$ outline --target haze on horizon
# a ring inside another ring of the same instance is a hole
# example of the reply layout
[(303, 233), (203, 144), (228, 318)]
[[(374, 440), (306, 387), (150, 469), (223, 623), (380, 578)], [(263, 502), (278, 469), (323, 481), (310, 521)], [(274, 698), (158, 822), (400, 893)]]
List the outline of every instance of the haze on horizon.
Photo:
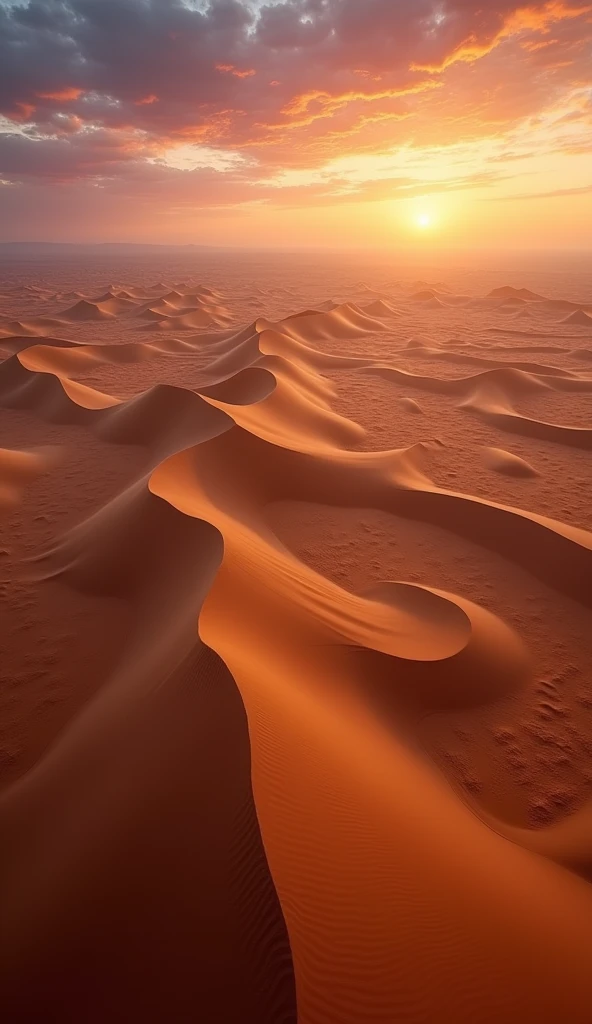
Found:
[(121, 241), (254, 246), (285, 245), (322, 247), (401, 244), (552, 250), (588, 248), (592, 217), (592, 4), (579, 0), (490, 0), (258, 0), (0, 0), (0, 241)]

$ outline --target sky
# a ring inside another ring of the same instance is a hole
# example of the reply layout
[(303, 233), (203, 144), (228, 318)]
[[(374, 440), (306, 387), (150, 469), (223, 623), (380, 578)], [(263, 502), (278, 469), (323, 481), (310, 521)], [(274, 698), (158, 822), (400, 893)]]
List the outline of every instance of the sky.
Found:
[(407, 245), (550, 250), (592, 249), (592, 1), (579, 0), (267, 0), (0, 0), (0, 241), (118, 241), (211, 244), (243, 247), (368, 248)]

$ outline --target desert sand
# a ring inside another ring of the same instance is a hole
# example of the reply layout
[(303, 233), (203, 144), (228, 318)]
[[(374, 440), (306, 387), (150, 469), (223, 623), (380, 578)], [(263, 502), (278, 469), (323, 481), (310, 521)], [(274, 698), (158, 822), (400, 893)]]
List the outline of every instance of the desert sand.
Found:
[(14, 1022), (196, 1021), (244, 1024), (499, 1024), (589, 1024), (592, 1001), (592, 473), (592, 296), (585, 276), (454, 273), (425, 280), (386, 269), (363, 280), (354, 266), (324, 272), (267, 257), (179, 266), (153, 259), (107, 266), (93, 260), (4, 266), (0, 288), (0, 616), (2, 627), (0, 774), (1, 981), (5, 1019)]

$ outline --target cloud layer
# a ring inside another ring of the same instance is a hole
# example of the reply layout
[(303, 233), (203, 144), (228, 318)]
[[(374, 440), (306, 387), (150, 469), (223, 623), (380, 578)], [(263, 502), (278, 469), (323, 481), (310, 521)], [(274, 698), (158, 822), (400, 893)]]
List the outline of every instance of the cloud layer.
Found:
[[(526, 120), (540, 132), (561, 108), (570, 132), (561, 134), (561, 146), (584, 147), (591, 128), (590, 63), (592, 4), (579, 0), (490, 0), (281, 0), (272, 4), (243, 0), (71, 0), (0, 0), (0, 180), (0, 195), (11, 187), (92, 185), (143, 196), (173, 185), (181, 202), (215, 206), (257, 202), (282, 204), (339, 201), (358, 192), (358, 199), (415, 192), (422, 180), (402, 170), (365, 184), (329, 170), (333, 161), (408, 148), (443, 147), (512, 133)], [(487, 183), (480, 172), (464, 169), (440, 179), (440, 189)], [(279, 177), (289, 171), (305, 175), (300, 185), (278, 186)]]

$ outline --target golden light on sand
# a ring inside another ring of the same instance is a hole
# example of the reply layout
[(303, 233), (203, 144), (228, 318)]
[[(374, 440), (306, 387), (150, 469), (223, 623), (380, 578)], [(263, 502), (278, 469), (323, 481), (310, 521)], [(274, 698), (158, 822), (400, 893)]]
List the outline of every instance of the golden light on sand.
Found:
[[(141, 249), (137, 257), (83, 248), (75, 276), (71, 249), (61, 258), (3, 259), (0, 301), (0, 523), (2, 658), (0, 686), (0, 827), (2, 831), (0, 981), (6, 1021), (191, 1020), (195, 1017), (232, 1024), (373, 1024), (399, 1020), (491, 1024), (591, 1024), (589, 834), (590, 717), (592, 501), (582, 459), (590, 450), (590, 366), (582, 360), (592, 328), (589, 273), (557, 254), (553, 275), (516, 259), (505, 274), (477, 260), (441, 265), (435, 243), (449, 227), (471, 221), (466, 199), (433, 192), (384, 207), (411, 243), (384, 254), (328, 255)], [(22, 574), (25, 543), (43, 554), (43, 574)], [(69, 530), (53, 518), (73, 508), (79, 522)], [(102, 1013), (84, 1010), (100, 987)], [(384, 210), (370, 205), (359, 231)]]

